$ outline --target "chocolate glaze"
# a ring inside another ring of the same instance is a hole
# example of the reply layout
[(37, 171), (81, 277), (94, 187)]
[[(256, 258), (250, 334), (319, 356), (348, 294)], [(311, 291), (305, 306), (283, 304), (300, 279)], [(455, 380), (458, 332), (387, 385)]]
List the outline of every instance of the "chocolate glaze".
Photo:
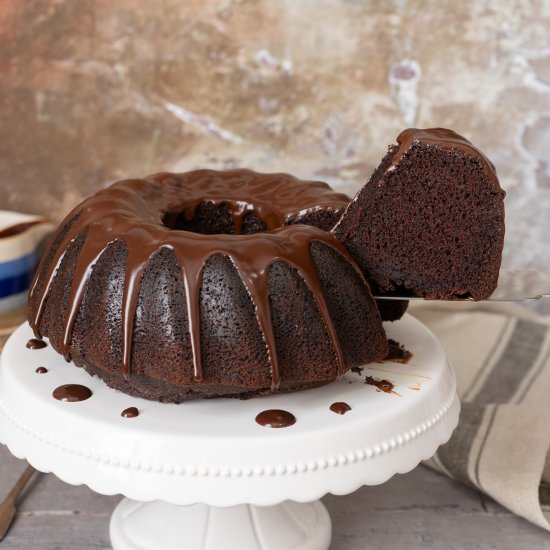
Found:
[(292, 425), (297, 421), (294, 415), (288, 411), (276, 409), (272, 409), (270, 410), (266, 410), (258, 414), (255, 419), (257, 423), (263, 426), (273, 428), (279, 428), (288, 427)]
[(44, 374), (48, 372), (48, 370), (44, 367), (41, 366), (36, 369), (35, 372), (39, 374)]
[(129, 407), (122, 411), (121, 416), (125, 418), (134, 418), (138, 416), (139, 416), (139, 410), (135, 407)]
[(92, 396), (92, 391), (87, 387), (82, 385), (76, 384), (67, 384), (58, 387), (54, 390), (52, 394), (54, 398), (60, 401), (69, 402), (78, 402), (86, 400)]
[(466, 154), (478, 158), (485, 166), (489, 175), (500, 190), (495, 168), (491, 161), (479, 150), (465, 138), (451, 130), (443, 128), (432, 128), (426, 129), (408, 128), (399, 134), (396, 141), (399, 145), (398, 149), (392, 159), (392, 162), (388, 170), (393, 169), (410, 148), (416, 141), (449, 149), (457, 149)]
[(350, 411), (352, 409), (351, 406), (344, 402), (335, 402), (330, 406), (330, 410), (335, 413), (340, 415), (344, 415), (345, 413)]
[[(330, 247), (346, 258), (361, 277), (361, 272), (344, 246), (332, 234), (311, 226), (297, 225), (281, 227), (289, 216), (324, 207), (346, 206), (349, 201), (345, 195), (333, 192), (328, 185), (318, 182), (302, 182), (287, 174), (260, 174), (247, 170), (233, 170), (225, 172), (200, 170), (181, 174), (161, 173), (142, 179), (120, 181), (93, 196), (74, 209), (69, 218), (78, 216), (61, 242), (44, 278), (44, 287), (31, 325), (36, 336), (40, 336), (40, 321), (55, 273), (68, 246), (77, 236), (86, 230), (86, 237), (76, 265), (65, 318), (62, 353), (69, 361), (72, 332), (93, 266), (111, 242), (121, 240), (127, 245), (128, 255), (122, 305), (123, 339), (122, 368), (125, 378), (131, 375), (131, 349), (134, 319), (143, 273), (151, 256), (164, 246), (173, 251), (181, 267), (188, 315), (195, 381), (202, 380), (200, 337), (199, 300), (204, 265), (211, 256), (218, 254), (228, 256), (238, 271), (255, 307), (257, 319), (264, 338), (271, 369), (272, 389), (276, 389), (281, 381), (268, 290), (268, 273), (270, 265), (280, 260), (297, 269), (313, 295), (324, 321), (334, 351), (341, 376), (345, 369), (341, 350), (310, 250), (311, 243), (317, 241)], [(238, 230), (245, 214), (252, 211), (267, 227), (268, 232), (243, 235), (237, 234), (219, 234), (211, 235), (170, 229), (164, 225), (167, 216), (184, 212), (191, 220), (197, 206), (205, 201), (228, 205), (233, 215), (234, 226)], [(31, 298), (37, 291), (38, 275), (31, 287)]]
[(378, 388), (378, 389), (387, 393), (391, 393), (395, 385), (389, 381), (384, 379), (380, 379), (369, 376), (365, 377), (365, 384), (372, 385)]
[(0, 231), (0, 239), (10, 237), (24, 232), (29, 229), (29, 228), (43, 222), (40, 220), (34, 220), (36, 221), (22, 223), (11, 226), (4, 229)]
[(26, 345), (27, 348), (30, 349), (36, 350), (37, 349), (42, 349), (46, 347), (47, 347), (47, 343), (43, 340), (39, 338), (32, 338), (34, 339), (29, 339)]

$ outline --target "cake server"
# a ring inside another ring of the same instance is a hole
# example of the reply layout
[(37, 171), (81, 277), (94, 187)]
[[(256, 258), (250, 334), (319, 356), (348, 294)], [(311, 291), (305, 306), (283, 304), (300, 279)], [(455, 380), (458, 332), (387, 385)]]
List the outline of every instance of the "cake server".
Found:
[[(550, 274), (538, 271), (524, 271), (500, 270), (498, 284), (497, 288), (487, 300), (490, 301), (528, 301), (537, 300), (550, 297)], [(402, 295), (380, 296), (375, 296), (376, 299), (393, 300), (424, 300), (420, 297)], [(457, 299), (452, 301), (471, 301), (471, 299), (465, 298), (463, 299)]]

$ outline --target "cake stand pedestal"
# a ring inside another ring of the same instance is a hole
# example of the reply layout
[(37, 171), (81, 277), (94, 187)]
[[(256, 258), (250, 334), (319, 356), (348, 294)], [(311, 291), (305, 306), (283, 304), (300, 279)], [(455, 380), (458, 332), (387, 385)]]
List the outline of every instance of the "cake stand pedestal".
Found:
[[(108, 495), (120, 493), (127, 497), (116, 507), (111, 520), (111, 537), (114, 550), (234, 550), (324, 550), (330, 546), (331, 524), (327, 511), (318, 499), (327, 493), (345, 495), (366, 484), (381, 484), (397, 473), (405, 473), (435, 453), (437, 447), (448, 440), (458, 421), (459, 407), (454, 376), (441, 345), (427, 328), (410, 316), (386, 326), (388, 336), (405, 345), (414, 355), (408, 364), (385, 363), (368, 365), (361, 376), (350, 372), (341, 381), (313, 390), (241, 401), (225, 399), (189, 402), (179, 405), (151, 402), (122, 394), (65, 361), (50, 347), (31, 351), (24, 346), (32, 334), (25, 324), (12, 335), (4, 350), (0, 370), (0, 438), (16, 457), (23, 458), (40, 471), (53, 473), (68, 484), (87, 484), (93, 491)], [(262, 427), (254, 421), (257, 414), (266, 409), (283, 409), (295, 415), (297, 422), (290, 427), (277, 429)], [(61, 402), (52, 397), (53, 390), (64, 384), (82, 384), (92, 390), (93, 396), (82, 402)], [(366, 375), (389, 380), (396, 386), (390, 394), (364, 383)], [(352, 409), (343, 416), (328, 409), (333, 402), (346, 402)], [(121, 417), (122, 410), (136, 406), (140, 415), (134, 418)], [(40, 365), (49, 371), (40, 375), (35, 372)]]

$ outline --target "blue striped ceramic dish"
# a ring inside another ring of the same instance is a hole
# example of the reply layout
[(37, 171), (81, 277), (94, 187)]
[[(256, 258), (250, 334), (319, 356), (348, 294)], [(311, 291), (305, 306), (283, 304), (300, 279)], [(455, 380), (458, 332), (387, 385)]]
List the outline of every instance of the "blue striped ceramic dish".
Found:
[(38, 262), (41, 251), (41, 245), (53, 228), (51, 224), (41, 217), (0, 210), (0, 312), (9, 311), (22, 306), (26, 302), (28, 289)]

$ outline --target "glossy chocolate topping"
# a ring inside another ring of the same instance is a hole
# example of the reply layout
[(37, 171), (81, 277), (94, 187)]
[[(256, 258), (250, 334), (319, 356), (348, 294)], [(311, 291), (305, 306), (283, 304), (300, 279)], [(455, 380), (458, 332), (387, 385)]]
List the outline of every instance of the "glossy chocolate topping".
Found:
[[(332, 191), (329, 186), (320, 182), (302, 182), (287, 174), (260, 174), (247, 170), (234, 170), (226, 172), (201, 170), (182, 174), (161, 173), (142, 179), (121, 181), (91, 197), (73, 210), (68, 219), (78, 216), (63, 239), (44, 278), (44, 289), (38, 289), (36, 276), (31, 289), (31, 296), (41, 290), (39, 303), (31, 324), (36, 336), (40, 336), (40, 321), (55, 273), (68, 246), (76, 237), (85, 231), (86, 237), (75, 268), (64, 325), (62, 353), (69, 361), (72, 332), (93, 266), (111, 242), (118, 239), (127, 245), (128, 255), (122, 305), (123, 338), (122, 371), (127, 378), (131, 373), (130, 362), (134, 320), (143, 273), (152, 255), (165, 246), (173, 251), (181, 268), (188, 315), (195, 380), (202, 380), (200, 337), (199, 301), (204, 264), (214, 254), (226, 255), (235, 266), (254, 304), (257, 318), (264, 339), (271, 368), (272, 388), (276, 389), (281, 381), (268, 290), (268, 270), (275, 261), (283, 261), (297, 270), (309, 288), (323, 317), (341, 375), (345, 370), (342, 354), (310, 249), (312, 242), (321, 242), (345, 257), (361, 277), (361, 272), (343, 245), (332, 234), (311, 226), (293, 225), (282, 227), (288, 217), (314, 209), (344, 207), (348, 201), (346, 196)], [(205, 201), (230, 207), (237, 233), (244, 215), (252, 211), (267, 227), (268, 231), (254, 234), (206, 234), (171, 229), (163, 224), (167, 216), (182, 212), (191, 219), (197, 206)]]
[(335, 413), (341, 415), (343, 415), (351, 410), (351, 406), (344, 402), (335, 402), (330, 406), (330, 410)]
[(48, 372), (48, 370), (44, 367), (41, 366), (36, 369), (35, 372), (39, 374), (44, 374)]
[(270, 410), (266, 410), (258, 414), (255, 419), (257, 423), (263, 426), (273, 428), (281, 428), (288, 427), (296, 423), (296, 417), (288, 411), (276, 409), (272, 409)]
[(125, 418), (134, 418), (138, 416), (139, 416), (139, 410), (135, 407), (129, 407), (122, 411), (121, 416)]
[(478, 158), (485, 166), (488, 173), (499, 189), (500, 189), (494, 165), (485, 155), (465, 138), (451, 130), (443, 128), (434, 128), (426, 129), (408, 128), (399, 134), (396, 141), (399, 145), (398, 149), (393, 158), (390, 166), (388, 170), (396, 166), (401, 159), (415, 142), (419, 142), (449, 149), (457, 149), (466, 154)]
[(46, 347), (47, 347), (47, 343), (43, 340), (39, 338), (32, 338), (34, 339), (29, 339), (26, 345), (27, 348), (30, 349), (36, 350), (37, 349), (42, 349)]
[(4, 229), (0, 231), (0, 239), (10, 237), (22, 233), (31, 227), (40, 223), (43, 223), (39, 220), (34, 221), (22, 223), (11, 226)]
[(52, 394), (54, 398), (60, 401), (69, 402), (78, 402), (86, 400), (92, 396), (92, 391), (87, 387), (82, 385), (76, 384), (68, 384), (57, 387)]

